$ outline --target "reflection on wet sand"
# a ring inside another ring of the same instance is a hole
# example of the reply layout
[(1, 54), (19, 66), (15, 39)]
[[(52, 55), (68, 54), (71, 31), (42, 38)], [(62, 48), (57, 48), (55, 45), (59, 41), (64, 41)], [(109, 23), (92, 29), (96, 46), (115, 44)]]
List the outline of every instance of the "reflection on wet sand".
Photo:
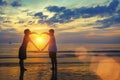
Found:
[(57, 70), (52, 70), (52, 71), (51, 79), (49, 80), (57, 80)]
[(20, 73), (19, 80), (24, 80), (24, 74), (25, 70), (24, 69), (20, 69)]

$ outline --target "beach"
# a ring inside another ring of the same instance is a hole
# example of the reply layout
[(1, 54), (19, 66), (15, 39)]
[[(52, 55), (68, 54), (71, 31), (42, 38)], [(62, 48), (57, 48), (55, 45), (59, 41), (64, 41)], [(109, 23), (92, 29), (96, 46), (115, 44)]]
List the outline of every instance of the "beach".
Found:
[[(66, 64), (59, 64), (58, 70), (57, 73), (57, 80), (102, 80), (98, 77), (100, 76), (98, 76), (93, 73), (89, 71), (88, 66), (89, 65), (78, 65), (72, 64), (74, 65), (69, 64), (65, 65)], [(52, 78), (52, 71), (50, 69), (50, 65), (42, 64), (38, 64), (36, 65), (26, 65), (27, 71), (24, 72), (24, 80), (54, 80), (50, 78)], [(0, 80), (19, 80), (20, 73), (19, 66), (12, 66), (14, 65), (10, 66), (11, 65), (7, 66), (1, 66), (0, 69), (0, 76), (1, 74)]]
[[(59, 63), (58, 65), (58, 69), (56, 74), (57, 75), (53, 77), (53, 74), (51, 69), (49, 68), (51, 68), (51, 64), (49, 63), (34, 63), (36, 64), (32, 63), (26, 63), (25, 66), (27, 70), (28, 71), (26, 71), (22, 74), (23, 76), (23, 80), (119, 80), (120, 78), (120, 62), (119, 57), (115, 58), (119, 61), (117, 62), (112, 58), (107, 57), (106, 59), (106, 57), (102, 57), (103, 60), (99, 61), (99, 64), (98, 62), (86, 63), (83, 62), (79, 63)], [(18, 64), (16, 63), (17, 64), (12, 64), (6, 63), (8, 64), (1, 64), (0, 67), (0, 80), (21, 80), (19, 79), (20, 75), (20, 69)], [(94, 56), (93, 60), (95, 60), (95, 57), (97, 56)], [(54, 77), (57, 77), (57, 79), (54, 79)]]
[[(68, 51), (70, 50), (64, 51), (58, 51), (57, 56), (58, 65), (58, 69), (54, 77), (53, 75), (53, 71), (49, 68), (51, 68), (51, 64), (50, 59), (48, 55), (48, 53), (40, 53), (36, 51), (28, 51), (28, 55), (26, 60), (25, 61), (25, 69), (26, 67), (27, 71), (20, 71), (20, 68), (18, 63), (19, 63), (18, 55), (17, 51), (18, 53), (19, 44), (14, 44), (10, 45), (6, 44), (2, 44), (1, 48), (0, 49), (0, 80), (21, 80), (19, 79), (20, 75), (20, 72), (24, 80), (120, 80), (120, 52), (117, 50), (111, 50), (113, 48), (110, 48), (110, 50), (106, 49), (108, 50), (103, 50), (100, 48), (102, 50), (97, 50), (97, 49), (93, 51), (86, 50), (88, 49), (84, 47), (80, 48), (79, 47), (77, 51)], [(119, 48), (118, 46), (115, 48)], [(78, 51), (81, 50), (83, 51)], [(55, 76), (55, 79), (54, 78)]]

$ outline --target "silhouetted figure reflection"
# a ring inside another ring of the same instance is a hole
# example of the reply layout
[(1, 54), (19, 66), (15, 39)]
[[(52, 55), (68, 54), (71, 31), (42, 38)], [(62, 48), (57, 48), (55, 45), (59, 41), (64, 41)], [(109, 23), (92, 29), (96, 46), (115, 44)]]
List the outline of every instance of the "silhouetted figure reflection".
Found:
[(24, 80), (24, 74), (25, 70), (21, 68), (20, 69), (20, 73), (19, 80)]
[(57, 70), (53, 69), (52, 72), (51, 79), (49, 80), (57, 80)]

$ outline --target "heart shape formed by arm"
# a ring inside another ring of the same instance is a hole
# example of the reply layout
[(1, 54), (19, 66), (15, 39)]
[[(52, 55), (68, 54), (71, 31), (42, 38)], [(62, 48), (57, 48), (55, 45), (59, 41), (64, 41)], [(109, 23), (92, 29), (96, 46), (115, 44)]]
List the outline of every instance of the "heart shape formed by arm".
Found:
[(32, 33), (34, 34), (30, 34), (29, 36), (31, 40), (31, 42), (36, 49), (37, 47), (37, 51), (38, 49), (39, 51), (45, 47), (48, 42), (50, 38), (48, 34), (43, 34), (45, 33), (40, 34), (40, 35), (36, 33)]

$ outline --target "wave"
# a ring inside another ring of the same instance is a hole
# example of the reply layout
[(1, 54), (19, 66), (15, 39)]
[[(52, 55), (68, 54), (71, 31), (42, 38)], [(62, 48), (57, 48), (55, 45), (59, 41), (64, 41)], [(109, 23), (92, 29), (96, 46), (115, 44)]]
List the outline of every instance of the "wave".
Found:
[[(70, 53), (64, 54), (66, 53), (62, 54), (57, 54), (57, 58), (70, 58), (75, 57), (88, 56), (119, 56), (120, 58), (120, 53), (111, 52), (109, 53), (94, 53), (82, 54), (83, 53), (78, 54), (80, 53), (74, 54), (75, 53), (71, 54)], [(36, 55), (37, 56), (29, 56), (26, 58), (49, 58), (49, 56), (48, 55), (44, 55), (40, 56)], [(7, 55), (2, 55), (1, 57), (0, 55), (0, 59), (3, 59), (8, 58), (6, 59), (11, 58), (19, 58), (16, 56), (7, 56), (9, 55), (5, 56)]]
[[(68, 51), (58, 51), (58, 53), (69, 53), (82, 52), (95, 52), (100, 53), (103, 52), (101, 53), (106, 52), (120, 52), (120, 50), (95, 50), (83, 51), (76, 51), (72, 50), (74, 51), (70, 50)], [(38, 51), (29, 51), (27, 52), (40, 53), (39, 51)], [(41, 53), (48, 53), (48, 51), (44, 51)]]

